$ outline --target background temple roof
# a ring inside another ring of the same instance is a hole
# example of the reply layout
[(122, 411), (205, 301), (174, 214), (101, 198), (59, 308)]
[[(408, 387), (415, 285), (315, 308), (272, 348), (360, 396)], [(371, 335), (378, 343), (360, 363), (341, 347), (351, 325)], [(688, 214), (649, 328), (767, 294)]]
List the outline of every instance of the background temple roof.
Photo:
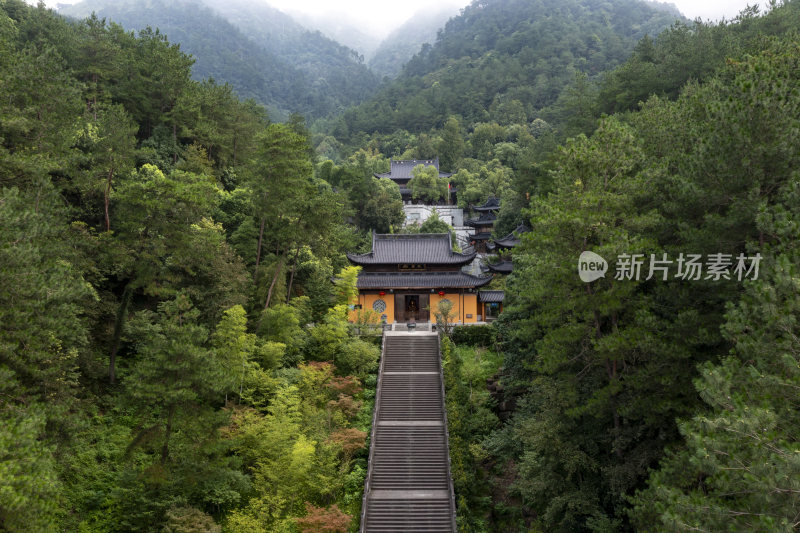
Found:
[(500, 209), (500, 201), (494, 196), (490, 196), (484, 204), (480, 206), (472, 205), (471, 210), (481, 212), (486, 211), (494, 211)]
[[(376, 177), (381, 178), (387, 178), (395, 180), (410, 180), (413, 176), (412, 171), (417, 165), (433, 166), (439, 171), (439, 161), (437, 157), (436, 159), (420, 160), (391, 160), (391, 169), (390, 173), (375, 174)], [(452, 175), (451, 173), (440, 172), (439, 173), (439, 177), (448, 177)]]
[(469, 226), (475, 226), (492, 225), (497, 219), (497, 217), (493, 211), (488, 211), (481, 213), (480, 217), (473, 219), (466, 220), (465, 224)]
[(500, 247), (511, 248), (517, 246), (521, 242), (520, 235), (530, 231), (528, 227), (523, 224), (519, 226), (509, 234), (501, 239), (495, 240), (495, 244)]

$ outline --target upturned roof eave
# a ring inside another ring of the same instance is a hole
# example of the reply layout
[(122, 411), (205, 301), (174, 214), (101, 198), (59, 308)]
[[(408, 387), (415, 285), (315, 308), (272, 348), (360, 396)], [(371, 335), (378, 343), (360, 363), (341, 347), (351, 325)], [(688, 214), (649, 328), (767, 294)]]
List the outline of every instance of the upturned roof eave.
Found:
[[(407, 263), (417, 263), (414, 261), (396, 262), (398, 261), (390, 262), (380, 261), (376, 260), (372, 257), (363, 257), (368, 254), (364, 254), (360, 256), (347, 253), (347, 258), (350, 262), (360, 266), (390, 266)], [(477, 255), (477, 252), (473, 252), (467, 255), (463, 255), (457, 259), (445, 262), (428, 262), (423, 264), (432, 265), (455, 266), (464, 266), (469, 264), (474, 260)]]
[[(371, 284), (367, 286), (362, 282), (366, 279), (363, 274), (358, 277), (357, 288), (360, 290), (378, 290), (382, 289), (403, 290), (423, 290), (446, 289), (473, 289), (483, 287), (492, 281), (492, 277), (481, 278), (467, 274), (455, 274), (464, 277), (459, 281), (464, 281), (463, 283), (447, 284), (447, 279), (443, 278), (435, 281), (442, 281), (443, 283), (414, 284), (414, 274), (400, 273), (390, 273), (384, 274), (376, 273), (375, 276), (384, 276), (391, 279), (385, 280), (378, 287)], [(397, 283), (402, 280), (406, 280), (409, 283)], [(393, 281), (391, 278), (397, 278)]]

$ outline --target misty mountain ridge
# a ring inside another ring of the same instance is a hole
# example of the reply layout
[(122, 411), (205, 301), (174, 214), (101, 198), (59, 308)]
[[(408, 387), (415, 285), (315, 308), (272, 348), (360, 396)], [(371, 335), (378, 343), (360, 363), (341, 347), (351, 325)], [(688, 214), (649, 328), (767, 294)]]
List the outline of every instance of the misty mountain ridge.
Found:
[[(152, 26), (197, 58), (193, 76), (230, 83), (240, 96), (253, 99), (267, 106), (274, 119), (285, 118), (290, 113), (300, 113), (312, 120), (337, 115), (360, 104), (382, 108), (381, 120), (402, 100), (402, 113), (416, 118), (393, 116), (399, 126), (412, 130), (441, 123), (445, 111), (474, 120), (487, 117), (486, 110), (504, 99), (520, 101), (531, 115), (553, 103), (577, 71), (593, 77), (623, 61), (644, 34), (654, 35), (681, 16), (674, 5), (655, 1), (615, 0), (604, 2), (589, 0), (550, 1), (494, 0), (476, 1), (459, 12), (455, 7), (423, 11), (401, 24), (380, 44), (367, 64), (364, 57), (374, 43), (343, 17), (330, 17), (323, 23), (319, 17), (306, 17), (307, 23), (323, 27), (330, 33), (350, 33), (352, 45), (363, 47), (358, 51), (325, 36), (321, 30), (312, 31), (291, 16), (267, 4), (244, 0), (85, 0), (59, 12), (81, 18), (94, 12), (133, 31)], [(429, 77), (458, 94), (475, 93), (473, 97), (443, 107), (439, 89), (431, 89)], [(381, 96), (377, 95), (381, 77), (396, 77), (402, 70), (405, 81)], [(388, 124), (366, 126), (367, 132), (394, 127)], [(475, 94), (476, 78), (488, 93)], [(507, 79), (503, 84), (485, 83), (490, 79)], [(506, 75), (513, 71), (513, 81)]]
[(240, 96), (253, 99), (265, 105), (276, 118), (285, 118), (290, 113), (300, 113), (312, 119), (337, 113), (368, 98), (377, 88), (379, 80), (364, 64), (359, 53), (301, 25), (289, 16), (267, 5), (235, 0), (121, 0), (85, 0), (78, 4), (62, 7), (58, 13), (80, 19), (95, 12), (98, 16), (120, 24), (127, 30), (141, 30), (148, 26), (156, 28), (196, 58), (193, 76), (199, 79), (210, 77), (231, 84)]
[(362, 29), (359, 24), (351, 19), (346, 13), (334, 11), (327, 11), (323, 13), (308, 13), (292, 10), (286, 13), (303, 26), (313, 31), (319, 31), (324, 35), (360, 53), (368, 61), (382, 43), (383, 39)]
[(423, 45), (435, 43), (439, 30), (443, 29), (449, 19), (459, 14), (459, 8), (451, 4), (437, 9), (423, 10), (415, 14), (408, 20), (391, 32), (382, 42), (368, 62), (369, 67), (380, 76), (396, 77), (400, 72), (405, 64), (420, 51)]

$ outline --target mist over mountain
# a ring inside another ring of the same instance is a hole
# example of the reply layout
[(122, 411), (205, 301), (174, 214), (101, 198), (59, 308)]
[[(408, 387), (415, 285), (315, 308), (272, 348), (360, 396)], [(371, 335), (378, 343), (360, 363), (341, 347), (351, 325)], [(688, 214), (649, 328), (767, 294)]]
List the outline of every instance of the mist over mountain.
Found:
[(609, 2), (594, 0), (477, 0), (447, 22), (434, 44), (423, 46), (421, 51), (405, 64), (401, 75), (369, 102), (345, 113), (331, 132), (340, 140), (355, 132), (377, 132), (387, 134), (398, 129), (416, 132), (442, 127), (449, 115), (458, 115), (466, 125), (493, 120), (501, 123), (511, 116), (532, 119), (541, 117), (558, 120), (557, 114), (571, 105), (568, 92), (580, 77), (595, 78), (624, 62), (638, 41), (646, 35), (655, 36), (682, 17), (676, 11), (637, 0), (616, 0)]
[(348, 107), (366, 100), (378, 86), (378, 79), (363, 63), (358, 53), (316, 32), (309, 31), (287, 15), (266, 5), (256, 5), (244, 1), (156, 0), (136, 1), (86, 0), (78, 4), (62, 8), (59, 12), (64, 15), (81, 18), (93, 13), (118, 23), (128, 30), (140, 30), (149, 26), (158, 29), (196, 58), (193, 74), (196, 78), (212, 77), (221, 82), (229, 82), (241, 97), (256, 99), (280, 117), (295, 112), (313, 118), (337, 113)]
[(372, 57), (383, 42), (381, 38), (363, 29), (345, 13), (339, 12), (327, 12), (314, 14), (297, 11), (288, 11), (289, 15), (306, 28), (319, 31), (328, 37), (360, 53), (368, 60)]
[(425, 43), (433, 44), (436, 40), (437, 33), (450, 18), (458, 14), (459, 10), (456, 6), (448, 6), (437, 9), (424, 10), (416, 14), (407, 21), (392, 31), (387, 38), (382, 41), (368, 63), (370, 68), (381, 76), (395, 77), (401, 71), (403, 66), (417, 53)]

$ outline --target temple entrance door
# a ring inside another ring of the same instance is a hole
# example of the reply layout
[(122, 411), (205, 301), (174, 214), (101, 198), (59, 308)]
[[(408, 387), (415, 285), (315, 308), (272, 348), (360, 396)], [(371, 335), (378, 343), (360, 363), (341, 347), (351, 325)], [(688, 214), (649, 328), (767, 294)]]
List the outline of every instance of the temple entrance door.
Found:
[(429, 295), (425, 294), (395, 294), (395, 318), (396, 322), (407, 322), (413, 318), (415, 322), (428, 322), (430, 314), (427, 308), (429, 304)]
[(430, 322), (429, 299), (429, 294), (419, 294), (419, 310), (417, 315), (416, 320), (420, 322)]

